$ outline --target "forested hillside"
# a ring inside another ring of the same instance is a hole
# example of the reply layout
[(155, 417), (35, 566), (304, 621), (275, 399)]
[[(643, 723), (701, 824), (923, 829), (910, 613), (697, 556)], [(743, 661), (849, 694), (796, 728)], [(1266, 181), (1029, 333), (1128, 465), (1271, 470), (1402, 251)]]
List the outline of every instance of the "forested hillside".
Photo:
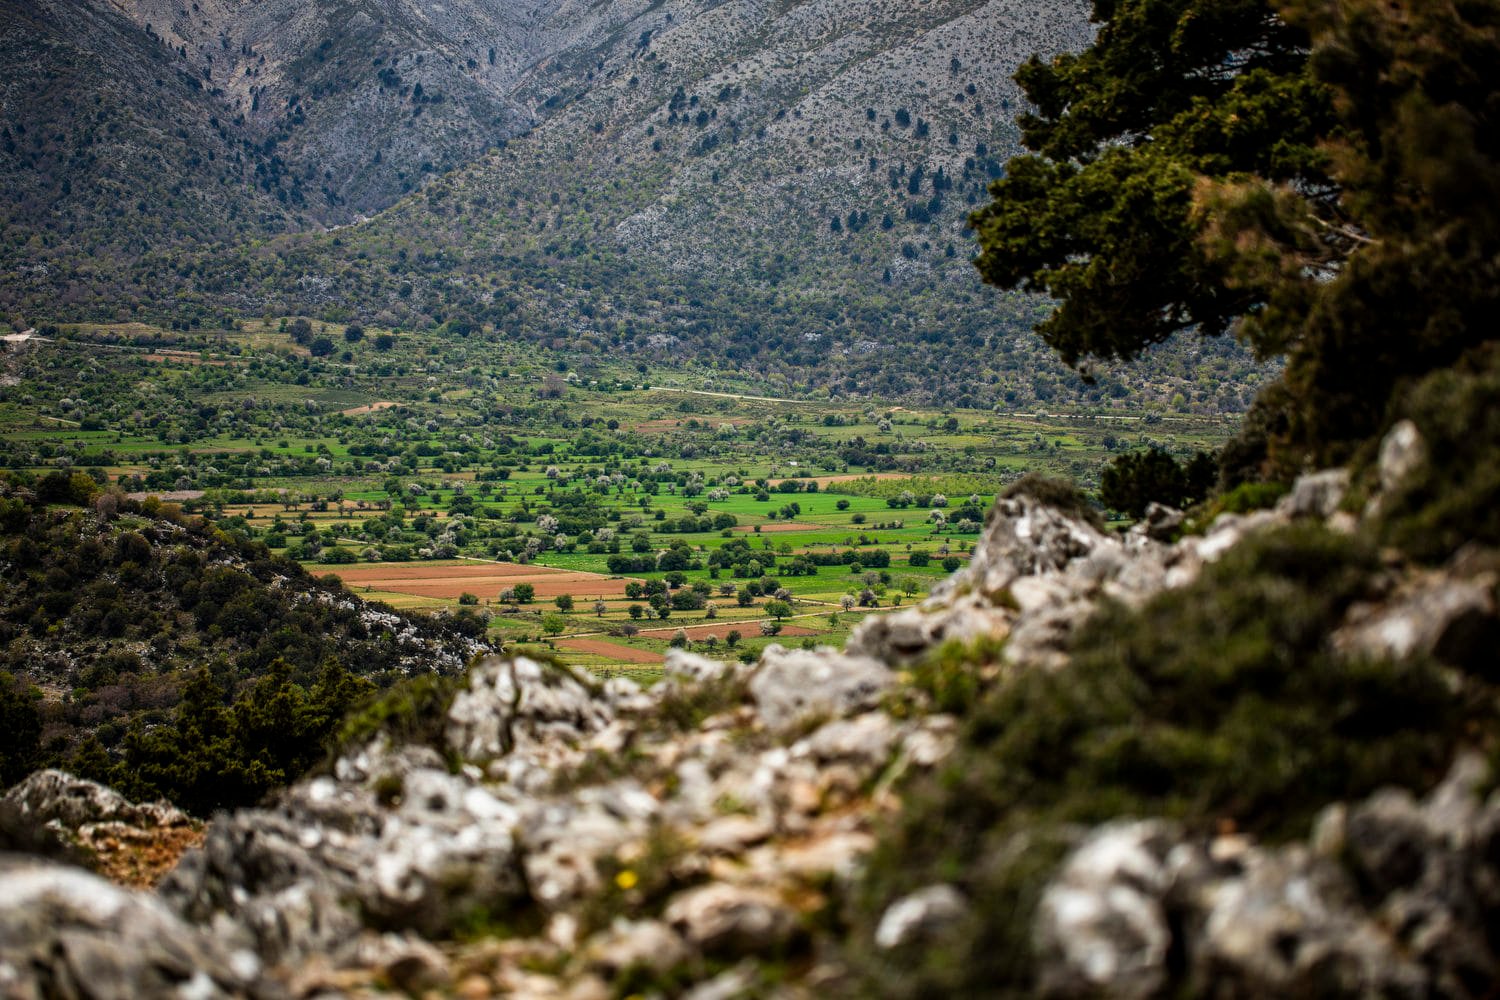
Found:
[[(165, 796), (194, 811), (253, 800), (322, 759), (323, 742), (353, 705), (375, 689), (414, 674), (457, 673), (482, 646), (484, 623), (470, 614), (441, 619), (399, 614), (358, 599), (333, 580), (320, 580), (256, 543), (154, 499), (141, 504), (102, 490), (88, 475), (56, 473), (33, 482), (11, 479), (0, 486), (0, 696), (4, 705), (0, 782), (12, 783), (37, 766), (62, 765), (109, 780), (139, 796)], [(236, 727), (206, 726), (202, 716), (227, 706), (241, 719)]]

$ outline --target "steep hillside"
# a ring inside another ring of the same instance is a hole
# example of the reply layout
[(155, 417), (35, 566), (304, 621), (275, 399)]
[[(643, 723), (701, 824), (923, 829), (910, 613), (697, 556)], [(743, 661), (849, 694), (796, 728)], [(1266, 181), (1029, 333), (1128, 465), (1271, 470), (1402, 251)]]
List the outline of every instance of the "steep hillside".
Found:
[(438, 5), (389, 0), (318, 3), (201, 0), (190, 8), (173, 0), (130, 0), (120, 5), (137, 26), (162, 39), (237, 121), (246, 137), (284, 161), (292, 198), (318, 219), (337, 222), (385, 208), (432, 173), (449, 170), (530, 123), (530, 115), (507, 97), (518, 81), (546, 51), (549, 36), (540, 28), (550, 15), (507, 0), (468, 0)]
[[(1078, 48), (1089, 36), (1083, 3), (1029, 5), (1006, 0), (741, 2), (566, 5), (542, 14), (499, 4), (455, 4), (427, 14), (399, 4), (201, 4), (193, 12), (141, 1), (129, 13), (195, 76), (204, 76), (250, 146), (280, 163), (270, 189), (303, 214), (337, 221), (418, 188), (372, 220), (325, 232), (148, 253), (133, 267), (91, 277), (61, 265), (31, 279), (25, 315), (54, 318), (149, 316), (172, 324), (213, 326), (231, 316), (296, 313), (406, 328), (442, 328), (475, 341), (525, 339), (580, 357), (619, 352), (642, 360), (756, 373), (780, 388), (1004, 406), (1118, 396), (1142, 378), (1109, 374), (1087, 386), (1025, 334), (1041, 309), (1035, 300), (979, 290), (965, 220), (1016, 147), (1014, 69), (1026, 54)], [(1246, 359), (1230, 345), (1214, 345), (1200, 361), (1226, 369), (1225, 393), (1196, 403), (1233, 411), (1248, 402)], [(500, 146), (441, 178), (425, 178), (489, 145)], [(1148, 375), (1169, 397), (1179, 388), (1158, 379), (1180, 356)]]
[[(480, 620), (402, 615), (360, 600), (333, 580), (317, 580), (294, 562), (274, 556), (263, 546), (151, 501), (140, 505), (100, 491), (88, 475), (57, 473), (26, 486), (11, 480), (0, 486), (0, 580), (0, 782), (13, 783), (35, 766), (62, 763), (151, 796), (166, 796), (194, 811), (254, 799), (267, 789), (295, 777), (322, 754), (321, 740), (372, 682), (384, 685), (411, 674), (456, 673), (482, 646)], [(240, 727), (226, 724), (204, 729), (216, 745), (193, 745), (192, 714), (218, 710), (245, 716)], [(268, 705), (275, 696), (285, 700), (284, 718)], [(256, 712), (271, 712), (252, 727), (247, 720)]]
[(242, 137), (231, 120), (205, 95), (204, 82), (190, 73), (166, 46), (109, 8), (52, 0), (38, 2), (0, 2), (0, 161), (0, 270), (5, 271), (5, 304), (65, 308), (85, 285), (93, 296), (113, 296), (123, 267), (149, 250), (236, 240), (297, 225), (295, 212), (262, 183), (266, 159)]

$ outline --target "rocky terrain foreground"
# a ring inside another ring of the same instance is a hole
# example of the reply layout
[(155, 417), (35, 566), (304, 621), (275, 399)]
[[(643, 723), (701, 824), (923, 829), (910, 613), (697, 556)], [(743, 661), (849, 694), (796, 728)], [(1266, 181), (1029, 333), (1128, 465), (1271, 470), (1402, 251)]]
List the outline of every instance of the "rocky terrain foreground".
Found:
[[(922, 606), (869, 620), (844, 651), (771, 649), (749, 667), (674, 651), (665, 682), (648, 691), (620, 678), (603, 683), (545, 662), (494, 657), (478, 663), (441, 718), (406, 719), (265, 806), (215, 818), (205, 838), (153, 892), (129, 890), (75, 866), (15, 854), (0, 864), (0, 996), (17, 997), (440, 995), (554, 997), (666, 995), (712, 998), (860, 993), (861, 958), (938, 946), (984, 902), (943, 880), (881, 902), (869, 929), (839, 922), (886, 824), (903, 808), (902, 787), (954, 755), (963, 723), (914, 689), (911, 672), (954, 643), (996, 651), (975, 668), (993, 685), (1035, 671), (1071, 671), (1070, 640), (1103, 600), (1139, 607), (1163, 591), (1180, 591), (1248, 540), (1302, 521), (1348, 535), (1380, 509), (1378, 491), (1361, 514), (1346, 509), (1347, 475), (1337, 470), (1303, 478), (1272, 510), (1220, 516), (1200, 534), (1177, 535), (1180, 515), (1161, 509), (1123, 538), (1022, 494), (998, 502), (972, 563)], [(1069, 850), (1047, 876), (1030, 925), (1037, 992), (1048, 995), (1150, 996), (1169, 989), (1218, 995), (1490, 995), (1500, 969), (1500, 797), (1485, 757), (1460, 750), (1439, 786), (1417, 793), (1393, 788), (1320, 809), (1309, 833), (1266, 841), (1229, 827), (1206, 833), (1176, 819), (1136, 816), (1071, 831)], [(1493, 654), (1495, 578), (1480, 559), (1458, 560), (1441, 570), (1388, 570), (1383, 600), (1355, 605), (1325, 643), (1343, 657), (1430, 657), (1468, 669)], [(116, 806), (96, 787), (46, 772), (11, 790), (3, 807), (67, 839)], [(1421, 439), (1405, 424), (1387, 440), (1378, 472), (1387, 491), (1420, 459)]]

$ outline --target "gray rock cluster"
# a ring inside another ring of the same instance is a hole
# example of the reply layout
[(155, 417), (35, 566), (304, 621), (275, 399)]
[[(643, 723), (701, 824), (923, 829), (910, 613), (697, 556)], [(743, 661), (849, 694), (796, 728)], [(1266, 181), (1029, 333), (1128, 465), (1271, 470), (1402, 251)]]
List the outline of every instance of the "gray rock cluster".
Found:
[(1044, 893), (1036, 929), (1044, 996), (1154, 997), (1170, 984), (1193, 995), (1266, 996), (1486, 996), (1500, 975), (1500, 958), (1485, 930), (1500, 923), (1500, 794), (1480, 795), (1489, 771), (1478, 757), (1463, 757), (1442, 785), (1420, 802), (1405, 792), (1386, 791), (1353, 806), (1334, 804), (1324, 811), (1309, 842), (1263, 847), (1231, 834), (1205, 842), (1187, 838), (1171, 822), (1148, 820), (1113, 823), (1094, 831), (1073, 851)]
[(213, 936), (185, 922), (161, 899), (122, 888), (81, 869), (40, 861), (0, 857), (0, 994), (8, 998), (94, 998), (171, 997), (186, 1000), (211, 1000), (239, 996), (274, 997), (281, 991), (262, 979), (262, 963), (252, 952), (227, 949)]
[(185, 825), (191, 821), (184, 813), (165, 802), (141, 804), (131, 802), (117, 792), (93, 782), (81, 780), (58, 770), (48, 769), (35, 772), (8, 791), (0, 802), (13, 811), (17, 820), (62, 831), (80, 831), (99, 824), (115, 823), (144, 828)]
[[(951, 747), (953, 720), (938, 716), (898, 722), (879, 707), (895, 675), (878, 661), (773, 647), (749, 670), (674, 650), (664, 682), (648, 692), (620, 679), (602, 685), (534, 660), (493, 658), (477, 665), (449, 710), (443, 748), (392, 746), (379, 741), (339, 759), (330, 773), (299, 783), (270, 807), (216, 820), (201, 851), (189, 855), (161, 889), (162, 899), (195, 925), (213, 928), (217, 940), (283, 971), (320, 966), (386, 970), (419, 964), (423, 943), (483, 922), (540, 924), (534, 946), (566, 965), (568, 981), (595, 981), (637, 965), (663, 971), (700, 956), (735, 958), (785, 947), (800, 933), (802, 910), (828, 880), (851, 879), (871, 845), (878, 809), (850, 809), (892, 770), (936, 765)], [(662, 700), (690, 695), (709, 684), (722, 687), (724, 709), (684, 733), (656, 731)], [(622, 901), (665, 881), (658, 918), (597, 920), (598, 900), (612, 896)], [(534, 973), (523, 984), (511, 968), (486, 974), (491, 989), (539, 990)], [(451, 981), (453, 971), (440, 961), (427, 974)]]

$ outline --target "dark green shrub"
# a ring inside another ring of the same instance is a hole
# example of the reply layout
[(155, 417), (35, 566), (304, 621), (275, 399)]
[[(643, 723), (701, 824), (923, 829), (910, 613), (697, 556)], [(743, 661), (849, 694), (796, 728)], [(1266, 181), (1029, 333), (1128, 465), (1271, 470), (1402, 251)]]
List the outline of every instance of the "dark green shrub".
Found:
[(1289, 489), (1285, 484), (1272, 482), (1246, 482), (1240, 484), (1218, 498), (1217, 506), (1223, 511), (1239, 514), (1272, 507)]
[(394, 744), (423, 744), (445, 751), (444, 734), (447, 712), (454, 698), (463, 685), (462, 678), (433, 674), (424, 674), (405, 679), (374, 695), (350, 712), (339, 727), (334, 742), (335, 750), (361, 746), (379, 734), (386, 734)]
[(1162, 449), (1153, 447), (1146, 450), (1117, 456), (1103, 470), (1100, 481), (1100, 499), (1107, 507), (1135, 519), (1141, 518), (1152, 501), (1176, 508), (1185, 508), (1206, 498), (1213, 487), (1217, 474), (1217, 466), (1207, 453), (1199, 452), (1184, 465)]

